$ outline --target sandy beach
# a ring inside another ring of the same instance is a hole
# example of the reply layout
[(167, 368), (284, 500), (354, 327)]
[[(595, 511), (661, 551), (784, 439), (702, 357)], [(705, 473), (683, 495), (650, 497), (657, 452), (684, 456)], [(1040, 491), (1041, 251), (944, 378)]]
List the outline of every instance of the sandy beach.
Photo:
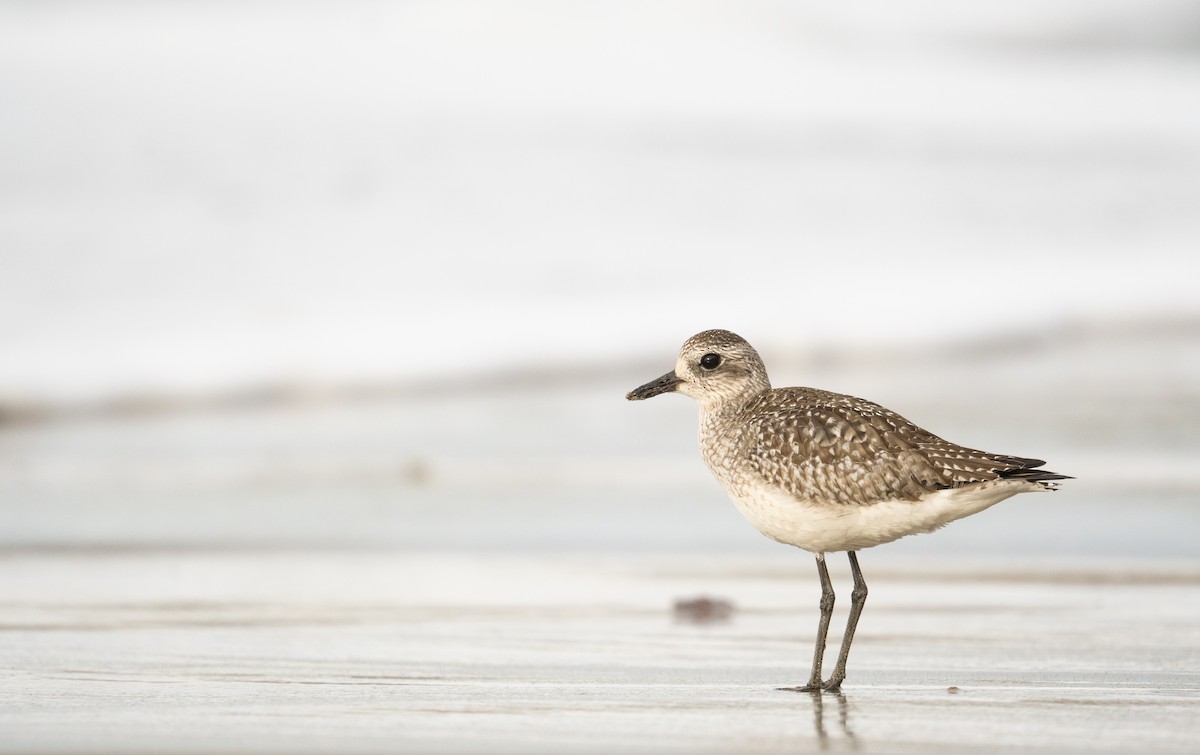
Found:
[[(872, 590), (843, 694), (818, 696), (776, 690), (802, 680), (815, 624), (817, 587), (807, 557), (559, 555), (491, 555), (260, 551), (29, 551), (7, 552), (0, 573), (1, 622), (0, 749), (6, 752), (754, 752), (841, 751), (1183, 752), (1194, 746), (1200, 714), (1200, 562), (960, 561), (864, 558)], [(673, 613), (674, 600), (704, 595), (733, 602), (729, 619), (701, 623)], [(844, 564), (834, 560), (834, 582), (845, 579)]]

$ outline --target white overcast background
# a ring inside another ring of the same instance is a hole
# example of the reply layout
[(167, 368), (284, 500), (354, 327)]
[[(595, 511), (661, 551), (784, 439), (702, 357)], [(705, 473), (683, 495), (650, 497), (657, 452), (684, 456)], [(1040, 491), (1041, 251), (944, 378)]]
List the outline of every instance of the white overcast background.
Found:
[(1200, 243), (1200, 11), (1193, 2), (1154, 0), (955, 2), (532, 2), (184, 2), (0, 3), (0, 398), (76, 401), (135, 391), (205, 391), (264, 381), (426, 377), (561, 362), (584, 365), (661, 354), (665, 369), (682, 339), (705, 327), (734, 328), (755, 343), (800, 349), (817, 344), (922, 341), (1047, 328), (1066, 322), (1200, 314), (1194, 263)]

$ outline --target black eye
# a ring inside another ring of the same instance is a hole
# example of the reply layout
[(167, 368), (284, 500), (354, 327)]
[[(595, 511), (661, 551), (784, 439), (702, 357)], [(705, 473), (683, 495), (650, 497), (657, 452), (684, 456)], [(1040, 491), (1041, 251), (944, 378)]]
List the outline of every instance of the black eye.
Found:
[(699, 363), (702, 368), (706, 370), (712, 370), (719, 366), (721, 362), (721, 357), (715, 353), (709, 353), (702, 356)]

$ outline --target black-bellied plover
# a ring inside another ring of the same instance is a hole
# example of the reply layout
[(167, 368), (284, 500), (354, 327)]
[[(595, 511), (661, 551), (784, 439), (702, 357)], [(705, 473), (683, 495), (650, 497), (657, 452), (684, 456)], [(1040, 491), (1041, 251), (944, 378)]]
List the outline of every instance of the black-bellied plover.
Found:
[[(945, 441), (874, 402), (808, 387), (772, 389), (760, 355), (743, 339), (730, 331), (710, 330), (694, 335), (683, 344), (674, 370), (626, 394), (629, 400), (641, 400), (668, 392), (684, 393), (700, 404), (700, 448), (704, 460), (744, 517), (766, 537), (814, 553), (821, 583), (820, 619), (810, 676), (806, 685), (789, 689), (812, 692), (840, 690), (853, 637), (868, 592), (855, 552), (909, 535), (930, 532), (1020, 493), (1056, 489), (1054, 481), (1072, 478), (1041, 469), (1041, 460), (978, 451)], [(827, 681), (822, 681), (822, 661), (835, 598), (824, 555), (846, 550), (854, 580), (849, 617), (834, 672)]]

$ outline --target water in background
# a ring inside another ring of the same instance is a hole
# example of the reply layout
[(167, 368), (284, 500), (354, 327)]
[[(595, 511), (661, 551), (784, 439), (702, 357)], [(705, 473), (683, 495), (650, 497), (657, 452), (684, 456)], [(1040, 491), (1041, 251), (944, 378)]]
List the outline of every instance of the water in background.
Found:
[[(622, 393), (670, 366), (674, 354), (663, 353), (661, 363), (598, 369), (594, 375), (531, 377), (436, 390), (429, 386), (358, 398), (278, 397), (255, 405), (223, 408), (167, 407), (15, 422), (0, 433), (0, 544), (7, 547), (263, 547), (427, 549), (503, 551), (774, 552), (779, 548), (745, 524), (704, 468), (696, 450), (696, 408), (689, 399), (672, 395), (634, 405)], [(951, 344), (904, 354), (850, 353), (775, 360), (777, 384), (814, 384), (873, 397), (948, 438), (973, 446), (1048, 459), (1049, 468), (1078, 477), (1053, 494), (1019, 496), (932, 537), (910, 538), (888, 547), (896, 553), (1181, 558), (1196, 557), (1195, 533), (1200, 530), (1200, 473), (1194, 463), (1200, 448), (1200, 365), (1195, 347), (1200, 326), (1158, 323), (1123, 333), (1114, 329), (1063, 333), (1039, 343), (966, 353)]]
[(777, 384), (807, 384), (871, 397), (958, 443), (1036, 457), (1077, 478), (1056, 495), (1022, 496), (940, 534), (894, 544), (894, 551), (1195, 556), (1200, 354), (1192, 258), (1200, 243), (1200, 20), (1193, 3), (1164, 0), (955, 3), (665, 2), (179, 3), (4, 3), (0, 8), (0, 545), (7, 547), (316, 547), (523, 550), (778, 550), (739, 520), (695, 453), (695, 408), (677, 396), (631, 406), (624, 391), (669, 369), (679, 342), (704, 327), (736, 329), (763, 351)]

